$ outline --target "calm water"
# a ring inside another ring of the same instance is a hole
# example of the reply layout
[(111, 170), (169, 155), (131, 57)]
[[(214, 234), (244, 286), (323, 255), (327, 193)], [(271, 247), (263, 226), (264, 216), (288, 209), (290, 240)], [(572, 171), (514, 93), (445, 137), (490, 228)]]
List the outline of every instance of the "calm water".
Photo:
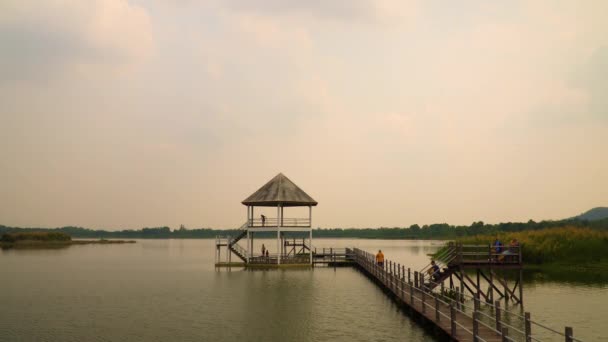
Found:
[[(312, 270), (274, 270), (214, 269), (213, 240), (140, 240), (137, 244), (74, 246), (59, 250), (13, 250), (0, 252), (0, 341), (263, 341), (428, 341), (434, 338), (416, 324), (369, 280), (352, 268), (316, 268)], [(572, 325), (576, 336), (589, 341), (608, 340), (608, 286), (600, 284), (576, 284), (532, 281), (525, 284), (526, 311), (531, 311), (534, 318), (548, 323), (561, 331), (565, 325)], [(354, 246), (370, 251), (383, 250), (387, 258), (420, 269), (429, 261), (426, 254), (437, 250), (439, 243), (424, 241), (328, 240), (314, 241), (316, 247)], [(273, 247), (274, 241), (255, 241)]]

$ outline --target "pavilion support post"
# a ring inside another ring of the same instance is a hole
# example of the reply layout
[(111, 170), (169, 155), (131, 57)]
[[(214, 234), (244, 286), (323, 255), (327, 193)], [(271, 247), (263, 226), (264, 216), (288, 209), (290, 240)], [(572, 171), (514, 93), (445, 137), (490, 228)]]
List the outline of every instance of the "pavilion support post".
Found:
[(280, 264), (281, 262), (281, 256), (280, 249), (281, 251), (280, 240), (280, 231), (278, 228), (277, 233), (277, 264)]
[(249, 261), (251, 254), (252, 256), (250, 249), (250, 232), (251, 231), (247, 230), (247, 257), (246, 255), (247, 263), (251, 262)]
[(280, 225), (281, 219), (280, 215), (281, 213), (281, 206), (277, 204), (277, 264), (279, 264), (280, 266), (281, 260), (281, 250), (282, 252), (281, 240)]
[[(309, 206), (309, 222), (308, 226), (311, 227), (312, 227), (312, 206), (309, 205), (308, 208)], [(312, 248), (312, 243), (311, 246)]]
[[(312, 229), (310, 229), (309, 232), (309, 251), (310, 263), (312, 266), (313, 262), (312, 245)], [(309, 207), (310, 209), (310, 206)]]

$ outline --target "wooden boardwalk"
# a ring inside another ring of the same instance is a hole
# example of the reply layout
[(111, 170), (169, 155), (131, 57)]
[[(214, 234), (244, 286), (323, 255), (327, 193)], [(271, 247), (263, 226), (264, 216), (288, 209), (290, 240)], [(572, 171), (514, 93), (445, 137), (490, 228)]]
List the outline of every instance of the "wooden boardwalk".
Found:
[[(454, 341), (483, 341), (487, 342), (510, 341), (544, 341), (546, 336), (550, 336), (550, 341), (559, 340), (568, 342), (581, 341), (573, 337), (572, 328), (566, 327), (564, 333), (559, 332), (532, 321), (528, 312), (522, 317), (522, 326), (515, 326), (511, 319), (505, 319), (507, 315), (511, 318), (518, 315), (500, 308), (500, 303), (496, 302), (492, 305), (479, 300), (479, 295), (472, 298), (472, 307), (464, 306), (464, 300), (452, 300), (439, 293), (431, 291), (429, 284), (424, 282), (424, 277), (413, 282), (410, 275), (403, 266), (387, 261), (383, 267), (377, 265), (374, 255), (356, 248), (349, 251), (355, 265), (384, 290), (390, 293), (397, 301), (406, 306), (443, 332), (445, 336)], [(536, 327), (542, 335), (532, 335), (532, 326)]]
[(401, 277), (377, 265), (375, 260), (375, 256), (369, 253), (356, 249), (354, 251), (354, 259), (357, 265), (370, 277), (395, 296), (401, 302), (422, 316), (428, 321), (433, 323), (452, 339), (456, 341), (472, 341), (474, 332), (480, 341), (495, 342), (503, 341), (502, 335), (477, 321), (474, 325), (474, 320), (463, 312), (456, 309), (456, 305), (448, 303), (441, 299), (433, 293), (423, 290), (423, 286), (416, 287), (413, 283), (407, 283), (405, 277)]

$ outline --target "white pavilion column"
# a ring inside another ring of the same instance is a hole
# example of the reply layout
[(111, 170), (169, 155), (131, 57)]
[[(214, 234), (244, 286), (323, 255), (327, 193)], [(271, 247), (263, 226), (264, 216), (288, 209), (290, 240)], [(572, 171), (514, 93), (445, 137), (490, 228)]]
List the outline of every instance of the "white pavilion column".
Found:
[(313, 243), (312, 232), (312, 207), (313, 206), (309, 205), (309, 226), (310, 230), (309, 237), (309, 243), (310, 251), (309, 249), (310, 255), (310, 262), (312, 266), (312, 250), (313, 246), (312, 241)]
[(253, 226), (254, 214), (254, 206), (251, 206), (251, 221), (248, 221), (248, 227), (249, 225)]
[(277, 264), (280, 264), (281, 262), (281, 256), (280, 231), (280, 227), (281, 217), (280, 219), (281, 208), (279, 204), (277, 207), (277, 256), (278, 254), (277, 260)]
[(312, 227), (312, 206), (309, 205), (309, 227), (313, 228)]

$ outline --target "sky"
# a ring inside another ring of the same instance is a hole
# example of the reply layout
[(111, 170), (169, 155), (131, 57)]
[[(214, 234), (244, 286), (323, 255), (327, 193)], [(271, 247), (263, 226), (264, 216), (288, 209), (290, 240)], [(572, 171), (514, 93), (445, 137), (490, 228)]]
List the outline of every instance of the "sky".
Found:
[[(156, 226), (234, 228), (245, 222), (247, 210), (240, 202), (281, 171), (320, 203), (313, 211), (314, 227), (388, 227), (435, 223), (466, 224), (481, 220), (488, 223), (566, 218), (608, 202), (608, 1), (539, 1), (271, 0), (172, 0), (3, 0), (0, 7), (0, 224), (27, 227), (54, 227), (70, 225), (112, 230)], [(301, 214), (285, 210), (285, 216)]]

